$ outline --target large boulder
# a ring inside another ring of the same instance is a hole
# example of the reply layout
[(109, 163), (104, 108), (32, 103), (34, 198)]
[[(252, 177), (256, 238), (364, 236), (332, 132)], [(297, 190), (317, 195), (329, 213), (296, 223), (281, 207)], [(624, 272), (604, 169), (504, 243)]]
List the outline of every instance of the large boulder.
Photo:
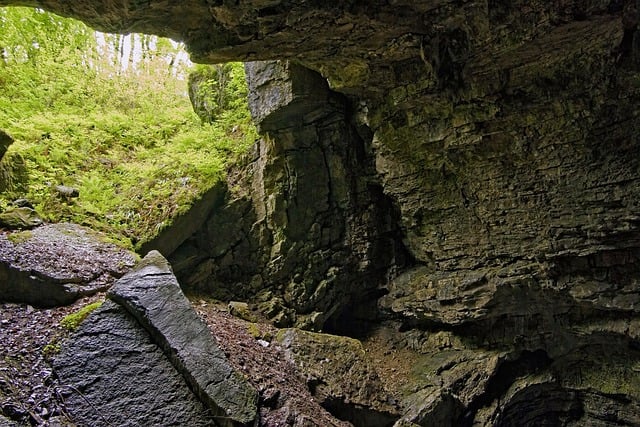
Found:
[(108, 300), (84, 321), (76, 333), (63, 344), (61, 353), (55, 357), (53, 366), (60, 383), (59, 390), (64, 399), (66, 409), (76, 425), (103, 427), (111, 426), (170, 425), (211, 426), (215, 423), (208, 410), (190, 390), (182, 375), (177, 372), (162, 350), (139, 324), (124, 308)]
[(136, 267), (133, 271), (121, 278), (109, 292), (108, 297), (126, 309), (128, 313), (140, 323), (169, 358), (177, 369), (185, 378), (196, 394), (208, 407), (213, 415), (223, 421), (218, 421), (223, 425), (249, 425), (257, 418), (257, 392), (244, 377), (234, 370), (212, 336), (206, 324), (204, 324), (182, 292), (170, 266), (158, 251), (151, 251)]
[(257, 392), (244, 377), (234, 370), (212, 336), (208, 328), (198, 316), (182, 292), (166, 260), (156, 251), (152, 251), (130, 272), (121, 278), (108, 294), (109, 300), (87, 318), (76, 332), (64, 343), (61, 354), (55, 357), (54, 366), (66, 404), (74, 422), (81, 425), (193, 425), (244, 426), (255, 425), (257, 418)]
[(77, 225), (60, 223), (47, 225), (26, 231), (14, 233), (0, 233), (0, 301), (27, 303), (39, 307), (49, 307), (68, 304), (82, 296), (89, 295), (108, 289), (114, 282), (132, 267), (135, 261), (135, 254), (104, 241), (105, 237), (89, 229)]

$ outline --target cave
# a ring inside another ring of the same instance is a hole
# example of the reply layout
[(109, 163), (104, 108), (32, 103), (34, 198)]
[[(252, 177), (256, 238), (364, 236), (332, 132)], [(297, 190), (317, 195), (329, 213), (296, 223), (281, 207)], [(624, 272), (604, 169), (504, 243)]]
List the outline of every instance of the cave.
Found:
[(418, 0), (329, 2), (272, 0), (155, 2), (82, 0), (77, 2), (0, 0), (0, 5), (29, 5), (79, 19), (99, 30), (114, 32), (146, 32), (185, 41), (193, 61), (205, 63), (245, 61), (251, 110), (262, 137), (223, 193), (195, 212), (185, 214), (185, 229), (168, 230), (145, 248), (162, 251), (185, 289), (221, 298), (253, 301), (276, 325), (362, 337), (382, 326), (394, 329), (398, 345), (421, 355), (414, 370), (416, 387), (407, 396), (397, 425), (640, 425), (640, 289), (640, 102), (640, 60), (637, 1), (462, 1)]

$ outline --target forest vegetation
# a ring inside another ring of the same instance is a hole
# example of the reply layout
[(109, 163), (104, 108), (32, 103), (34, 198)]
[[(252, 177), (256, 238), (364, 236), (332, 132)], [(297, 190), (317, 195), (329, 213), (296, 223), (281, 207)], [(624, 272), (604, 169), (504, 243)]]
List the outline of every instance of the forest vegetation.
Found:
[[(257, 136), (248, 111), (243, 67), (240, 63), (208, 66), (195, 65), (183, 60), (186, 56), (182, 44), (149, 35), (114, 35), (98, 33), (79, 22), (31, 8), (0, 8), (0, 127), (15, 139), (3, 161), (26, 166), (26, 172), (0, 192), (0, 211), (7, 209), (15, 199), (27, 198), (47, 222), (67, 221), (89, 226), (130, 247), (135, 247), (150, 239), (184, 211), (207, 190), (225, 177), (225, 169), (252, 145)], [(65, 198), (55, 192), (57, 184), (79, 189), (79, 198)], [(189, 84), (197, 110), (196, 115), (189, 98)]]

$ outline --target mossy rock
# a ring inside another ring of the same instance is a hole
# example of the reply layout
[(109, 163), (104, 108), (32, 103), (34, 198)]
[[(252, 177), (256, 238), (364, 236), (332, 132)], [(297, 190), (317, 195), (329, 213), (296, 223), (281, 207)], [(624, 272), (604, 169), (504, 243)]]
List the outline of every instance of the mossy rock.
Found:
[[(0, 161), (0, 192), (7, 192), (15, 194), (22, 194), (26, 193), (29, 179), (24, 158), (19, 154), (13, 152), (3, 157)], [(0, 142), (0, 154), (2, 154), (2, 146)]]
[(31, 229), (43, 224), (43, 220), (39, 216), (34, 209), (26, 207), (16, 207), (8, 210), (0, 214), (0, 227), (4, 227), (12, 230), (27, 229)]

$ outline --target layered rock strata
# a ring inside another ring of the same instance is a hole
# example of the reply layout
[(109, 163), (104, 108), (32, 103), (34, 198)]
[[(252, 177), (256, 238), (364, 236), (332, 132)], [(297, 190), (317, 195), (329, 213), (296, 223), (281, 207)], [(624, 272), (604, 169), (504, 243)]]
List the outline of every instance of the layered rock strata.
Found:
[[(214, 211), (197, 232), (168, 257), (185, 288), (223, 298), (249, 298), (260, 302), (261, 309), (280, 326), (295, 324), (307, 328), (338, 327), (345, 312), (354, 321), (370, 319), (379, 293), (378, 287), (385, 282), (389, 270), (405, 263), (405, 256), (395, 219), (394, 207), (385, 197), (375, 177), (372, 153), (367, 148), (354, 123), (349, 120), (349, 103), (341, 96), (330, 91), (325, 80), (318, 74), (292, 63), (248, 63), (247, 68), (251, 90), (250, 105), (255, 118), (265, 136), (256, 146), (252, 157), (232, 176), (226, 205)], [(165, 235), (175, 234), (170, 229)]]
[[(638, 12), (636, 1), (360, 1), (339, 3), (278, 1), (149, 3), (84, 1), (76, 4), (48, 1), (26, 2), (80, 18), (103, 29), (148, 31), (185, 39), (197, 61), (282, 59), (319, 72), (336, 92), (312, 92), (309, 98), (324, 97), (326, 109), (315, 103), (319, 116), (305, 119), (306, 110), (276, 88), (282, 86), (272, 64), (249, 68), (254, 94), (272, 93), (275, 101), (256, 109), (265, 135), (250, 166), (254, 179), (238, 180), (246, 194), (231, 193), (226, 204), (172, 256), (195, 288), (252, 297), (283, 324), (349, 330), (347, 319), (376, 317), (369, 304), (362, 317), (352, 309), (385, 293), (379, 309), (398, 334), (393, 340), (421, 355), (405, 400), (406, 413), (400, 425), (542, 425), (638, 425), (640, 393), (637, 386), (640, 220), (638, 121), (640, 94)], [(270, 111), (269, 106), (283, 103), (281, 113)], [(339, 127), (327, 125), (340, 113)]]

